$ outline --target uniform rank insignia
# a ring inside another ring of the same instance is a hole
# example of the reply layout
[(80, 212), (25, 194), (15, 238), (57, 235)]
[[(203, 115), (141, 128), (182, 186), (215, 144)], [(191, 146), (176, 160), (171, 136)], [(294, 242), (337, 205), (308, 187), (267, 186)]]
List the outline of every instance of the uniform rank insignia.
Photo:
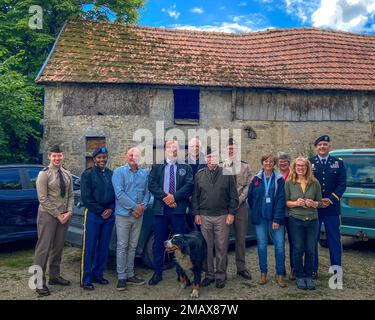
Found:
[(337, 161), (336, 160), (334, 164), (330, 164), (332, 165), (329, 167), (333, 168), (337, 168), (338, 170), (339, 166), (339, 162)]

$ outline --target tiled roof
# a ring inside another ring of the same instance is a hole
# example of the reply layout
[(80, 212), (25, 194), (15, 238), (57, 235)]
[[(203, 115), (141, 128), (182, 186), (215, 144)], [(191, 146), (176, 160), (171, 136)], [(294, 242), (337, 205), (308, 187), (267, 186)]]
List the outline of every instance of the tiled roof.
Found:
[(107, 22), (92, 22), (80, 20), (75, 20), (68, 23), (60, 36), (49, 60), (37, 80), (38, 83), (64, 82), (103, 83), (117, 84), (124, 83), (171, 85), (236, 87), (251, 88), (322, 89), (345, 90), (375, 90), (375, 36), (370, 36), (312, 28), (274, 29), (260, 32), (235, 34), (167, 29), (125, 25)]

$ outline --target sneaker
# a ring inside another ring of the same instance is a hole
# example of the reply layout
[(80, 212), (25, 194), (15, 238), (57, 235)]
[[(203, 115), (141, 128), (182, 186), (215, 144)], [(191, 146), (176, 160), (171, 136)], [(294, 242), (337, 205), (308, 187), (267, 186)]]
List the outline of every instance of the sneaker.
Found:
[(125, 290), (126, 286), (126, 281), (125, 279), (122, 279), (118, 280), (117, 286), (117, 290), (120, 291), (121, 291)]
[(311, 278), (305, 278), (306, 286), (308, 290), (315, 290), (316, 288), (315, 281)]
[(306, 283), (304, 278), (296, 278), (296, 282), (297, 288), (303, 290), (307, 290), (307, 288)]
[(129, 278), (128, 277), (127, 282), (128, 284), (141, 285), (145, 284), (145, 281), (142, 279), (135, 276), (133, 276)]

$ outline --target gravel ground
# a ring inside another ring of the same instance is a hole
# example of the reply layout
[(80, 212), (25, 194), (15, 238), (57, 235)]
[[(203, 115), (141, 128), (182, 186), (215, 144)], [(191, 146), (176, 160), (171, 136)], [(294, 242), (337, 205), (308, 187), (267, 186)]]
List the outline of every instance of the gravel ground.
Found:
[[(258, 262), (255, 243), (250, 244), (247, 249), (246, 257), (249, 268), (253, 276), (253, 280), (249, 281), (236, 276), (233, 249), (229, 253), (228, 280), (225, 289), (218, 289), (213, 286), (201, 288), (200, 299), (218, 300), (229, 299), (233, 300), (244, 299), (248, 300), (259, 299), (321, 299), (325, 300), (336, 299), (375, 299), (375, 241), (370, 241), (365, 243), (348, 238), (343, 238), (344, 250), (343, 260), (344, 270), (344, 288), (340, 290), (333, 290), (329, 288), (328, 283), (330, 276), (328, 272), (328, 250), (320, 247), (320, 276), (317, 282), (317, 291), (302, 291), (297, 289), (294, 282), (287, 280), (288, 288), (280, 289), (273, 280), (274, 268), (273, 246), (269, 246), (269, 282), (263, 286), (256, 284), (259, 276), (258, 267)], [(72, 285), (67, 288), (56, 286), (50, 286), (51, 296), (42, 298), (37, 296), (35, 292), (28, 287), (29, 274), (28, 269), (32, 262), (33, 246), (29, 244), (27, 250), (12, 252), (8, 249), (0, 248), (0, 300), (10, 299), (15, 300), (23, 299), (32, 300), (40, 299), (75, 300), (126, 300), (139, 299), (156, 300), (160, 299), (175, 300), (181, 300), (190, 299), (190, 288), (182, 289), (178, 286), (173, 268), (164, 272), (163, 279), (157, 286), (153, 287), (146, 284), (141, 286), (128, 285), (125, 291), (119, 292), (115, 288), (117, 282), (114, 259), (110, 260), (105, 276), (111, 283), (107, 286), (97, 285), (95, 290), (91, 292), (82, 290), (79, 286), (80, 249), (65, 247), (62, 265), (62, 273), (64, 277), (72, 281)], [(151, 277), (153, 271), (137, 263), (136, 268), (137, 275), (147, 280)]]

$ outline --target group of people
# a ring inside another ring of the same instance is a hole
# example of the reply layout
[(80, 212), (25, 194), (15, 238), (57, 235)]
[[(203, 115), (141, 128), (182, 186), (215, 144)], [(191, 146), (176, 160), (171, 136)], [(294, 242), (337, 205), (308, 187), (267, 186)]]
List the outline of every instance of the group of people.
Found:
[[(208, 147), (204, 151), (198, 137), (189, 141), (187, 157), (180, 162), (178, 140), (165, 141), (165, 163), (151, 165), (151, 169), (139, 167), (141, 154), (138, 148), (132, 148), (126, 152), (125, 165), (113, 171), (107, 168), (108, 150), (104, 146), (93, 151), (94, 166), (84, 171), (81, 178), (81, 199), (85, 209), (80, 284), (84, 290), (95, 290), (94, 284), (108, 285), (109, 281), (104, 278), (113, 226), (116, 226), (117, 242), (116, 260), (118, 277), (117, 290), (124, 290), (128, 284), (142, 285), (146, 282), (134, 273), (135, 254), (142, 226), (143, 215), (147, 207), (152, 208), (154, 237), (153, 248), (153, 276), (148, 280), (148, 285), (156, 285), (162, 280), (165, 249), (164, 244), (170, 233), (182, 234), (199, 229), (207, 243), (207, 255), (205, 265), (205, 277), (200, 285), (207, 286), (213, 283), (219, 288), (224, 288), (227, 280), (228, 250), (230, 225), (234, 224), (237, 275), (251, 281), (252, 275), (246, 266), (245, 255), (246, 236), (250, 217), (256, 234), (260, 273), (259, 285), (267, 283), (267, 248), (270, 234), (274, 243), (276, 266), (276, 284), (281, 287), (286, 287), (285, 246), (285, 231), (288, 236), (290, 255), (290, 280), (296, 280), (297, 288), (305, 290), (314, 290), (318, 267), (318, 242), (322, 222), (324, 223), (327, 236), (331, 265), (341, 266), (340, 215), (340, 199), (346, 188), (346, 176), (343, 160), (329, 155), (331, 145), (329, 136), (324, 135), (315, 140), (316, 156), (309, 159), (299, 156), (293, 162), (287, 153), (265, 154), (260, 159), (261, 170), (252, 177), (248, 163), (240, 160), (237, 142), (230, 138), (226, 146), (226, 160), (219, 162), (218, 152)], [(45, 274), (49, 252), (49, 284), (69, 286), (71, 282), (61, 277), (60, 263), (68, 222), (72, 215), (74, 198), (71, 174), (62, 167), (63, 154), (59, 147), (52, 147), (48, 155), (51, 164), (39, 173), (37, 180), (38, 199), (40, 203), (38, 213), (38, 241), (36, 246), (34, 263), (43, 269), (43, 286), (36, 289), (38, 295), (49, 295)], [(180, 275), (182, 271), (177, 264), (176, 273)]]

